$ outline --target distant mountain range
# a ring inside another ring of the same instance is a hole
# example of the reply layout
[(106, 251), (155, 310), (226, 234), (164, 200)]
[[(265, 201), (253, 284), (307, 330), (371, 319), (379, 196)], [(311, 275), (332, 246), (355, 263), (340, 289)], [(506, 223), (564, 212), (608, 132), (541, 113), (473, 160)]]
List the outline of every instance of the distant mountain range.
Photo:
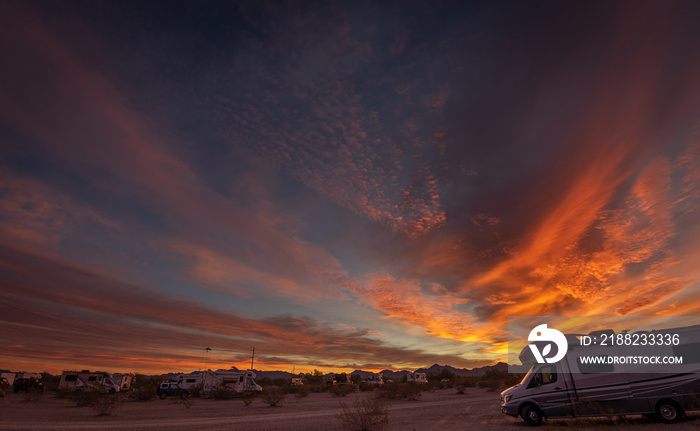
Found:
[[(472, 369), (460, 368), (456, 368), (449, 365), (443, 365), (435, 364), (427, 368), (419, 368), (414, 372), (439, 374), (445, 369), (454, 374), (461, 377), (474, 376), (476, 377), (485, 375), (487, 371), (494, 370), (504, 372), (508, 372), (508, 364), (501, 362), (491, 366), (478, 367)], [(278, 379), (290, 379), (294, 376), (291, 372), (283, 371), (263, 371), (253, 370), (257, 379), (268, 378), (273, 380)], [(389, 369), (378, 372), (384, 375), (384, 379), (401, 379), (411, 371), (407, 370), (395, 371)], [(369, 371), (355, 370), (349, 375), (359, 375), (363, 380), (373, 373)], [(230, 371), (239, 371), (235, 366), (227, 370), (222, 369), (216, 370), (217, 372)], [(169, 373), (164, 376), (171, 378), (184, 373)], [(520, 372), (525, 372), (530, 368), (515, 367)], [(329, 373), (323, 376), (329, 378), (333, 378), (337, 373)]]

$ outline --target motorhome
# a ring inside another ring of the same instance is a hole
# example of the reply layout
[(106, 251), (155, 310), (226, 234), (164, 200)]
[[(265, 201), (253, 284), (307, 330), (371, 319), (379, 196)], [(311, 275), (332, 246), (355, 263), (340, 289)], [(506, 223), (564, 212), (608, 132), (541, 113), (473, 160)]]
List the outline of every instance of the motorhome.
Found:
[[(615, 332), (611, 330), (596, 331), (588, 334), (566, 334), (568, 349), (560, 361), (549, 363), (536, 356), (535, 349), (528, 345), (519, 353), (522, 364), (528, 364), (532, 367), (519, 384), (507, 389), (501, 393), (501, 412), (514, 417), (521, 416), (529, 426), (539, 426), (544, 418), (585, 417), (638, 414), (650, 418), (657, 418), (665, 422), (676, 422), (686, 411), (700, 409), (700, 325), (669, 329), (659, 331)], [(646, 363), (643, 358), (682, 357), (682, 364)], [(598, 363), (591, 363), (590, 357), (605, 358), (626, 358), (619, 361), (606, 360)]]
[(202, 384), (203, 372), (195, 372), (188, 374), (180, 374), (174, 377), (172, 380), (179, 384), (180, 387), (184, 389), (191, 389), (196, 386), (201, 386)]
[(114, 383), (109, 373), (103, 372), (91, 372), (88, 370), (80, 371), (64, 371), (61, 376), (58, 387), (59, 390), (72, 391), (79, 392), (84, 391), (119, 392), (120, 386)]
[(372, 374), (367, 375), (365, 382), (368, 384), (378, 386), (383, 384), (384, 383), (383, 378), (383, 374), (372, 373)]
[(416, 372), (412, 373), (408, 373), (406, 376), (406, 381), (410, 383), (412, 382), (414, 383), (427, 384), (428, 382), (426, 377), (426, 373), (421, 373)]
[(262, 388), (254, 380), (256, 376), (254, 372), (250, 371), (215, 371), (207, 370), (202, 375), (201, 384), (203, 395), (208, 396), (212, 394), (220, 387), (226, 387), (238, 393), (246, 391), (252, 391), (261, 392)]
[(4, 381), (9, 385), (13, 385), (16, 375), (16, 373), (8, 372), (3, 372), (5, 373), (0, 373), (0, 381)]

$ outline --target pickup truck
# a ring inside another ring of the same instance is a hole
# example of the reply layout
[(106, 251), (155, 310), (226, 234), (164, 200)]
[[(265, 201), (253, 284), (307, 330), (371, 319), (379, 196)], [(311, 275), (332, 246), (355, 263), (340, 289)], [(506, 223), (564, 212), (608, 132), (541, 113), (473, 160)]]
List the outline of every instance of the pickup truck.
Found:
[(187, 398), (190, 394), (189, 390), (184, 388), (180, 387), (178, 383), (168, 382), (162, 382), (157, 389), (157, 392), (160, 399), (165, 399), (169, 396), (178, 396), (183, 399)]

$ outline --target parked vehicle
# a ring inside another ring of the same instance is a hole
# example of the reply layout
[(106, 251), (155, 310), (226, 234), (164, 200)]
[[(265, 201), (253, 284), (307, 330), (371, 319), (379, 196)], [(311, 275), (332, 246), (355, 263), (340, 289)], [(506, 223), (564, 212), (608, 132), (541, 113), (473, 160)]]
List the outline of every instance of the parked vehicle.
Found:
[(114, 383), (109, 373), (103, 372), (91, 372), (88, 370), (80, 371), (64, 371), (61, 376), (58, 387), (59, 390), (79, 392), (82, 391), (97, 391), (111, 393), (120, 391), (120, 386)]
[(119, 391), (126, 391), (130, 390), (132, 385), (134, 381), (134, 376), (131, 374), (116, 373), (112, 375), (111, 380), (119, 387)]
[(301, 378), (291, 378), (291, 385), (294, 386), (299, 386), (303, 385), (303, 379)]
[(202, 378), (202, 394), (206, 396), (213, 394), (219, 387), (224, 386), (238, 393), (246, 391), (252, 391), (261, 392), (263, 388), (254, 381), (256, 376), (254, 372), (250, 371), (214, 371), (208, 370), (203, 373)]
[(16, 375), (15, 373), (10, 372), (6, 372), (4, 373), (0, 373), (0, 380), (4, 380), (7, 384), (12, 385), (13, 385)]
[(190, 394), (189, 390), (181, 387), (178, 383), (174, 382), (162, 382), (157, 389), (157, 394), (160, 399), (165, 399), (169, 396), (178, 396), (183, 399), (187, 398)]
[(427, 384), (428, 382), (426, 377), (426, 373), (421, 373), (416, 372), (412, 373), (408, 373), (406, 376), (406, 381), (410, 383), (413, 382), (411, 383)]
[(35, 390), (39, 392), (43, 392), (43, 387), (42, 378), (41, 374), (35, 373), (17, 373), (15, 378), (13, 382), (13, 393), (17, 393), (25, 391)]
[[(619, 414), (640, 414), (650, 418), (657, 418), (665, 422), (676, 422), (686, 411), (700, 409), (698, 402), (700, 389), (700, 325), (650, 332), (641, 331), (634, 334), (653, 334), (656, 338), (678, 333), (683, 342), (676, 345), (633, 346), (595, 345), (590, 340), (604, 338), (617, 335), (611, 330), (593, 332), (587, 335), (567, 334), (568, 350), (565, 356), (556, 363), (537, 363), (529, 346), (524, 347), (520, 355), (522, 364), (534, 364), (519, 384), (505, 390), (501, 394), (502, 413), (516, 417), (520, 415), (529, 426), (539, 426), (544, 418), (581, 417), (605, 416), (613, 412)], [(683, 365), (675, 364), (672, 368), (663, 364), (650, 365), (590, 364), (580, 358), (595, 356), (624, 356), (683, 356)], [(581, 342), (587, 337), (589, 345)]]
[(383, 378), (383, 374), (379, 373), (375, 373), (367, 375), (365, 382), (368, 384), (376, 386), (383, 385), (384, 383)]

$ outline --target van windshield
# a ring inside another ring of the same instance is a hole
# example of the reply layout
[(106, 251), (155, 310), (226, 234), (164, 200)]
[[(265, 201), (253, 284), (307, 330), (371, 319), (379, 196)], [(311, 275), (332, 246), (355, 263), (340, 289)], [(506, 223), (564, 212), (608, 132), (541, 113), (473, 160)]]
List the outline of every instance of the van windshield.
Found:
[(520, 382), (519, 384), (522, 385), (528, 380), (533, 373), (536, 366), (534, 365), (533, 365)]

